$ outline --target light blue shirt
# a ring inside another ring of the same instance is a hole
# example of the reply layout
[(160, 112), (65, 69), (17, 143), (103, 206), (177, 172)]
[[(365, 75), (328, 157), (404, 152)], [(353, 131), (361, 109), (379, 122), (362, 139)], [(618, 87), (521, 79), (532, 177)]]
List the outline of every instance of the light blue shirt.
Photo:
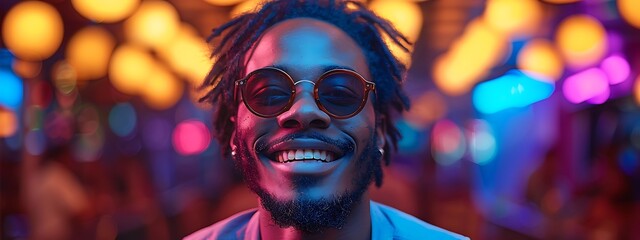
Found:
[[(464, 239), (469, 240), (469, 238), (450, 232), (427, 223), (410, 215), (388, 206), (372, 201), (371, 200), (370, 206), (372, 230), (371, 234), (372, 240), (385, 240), (394, 239), (407, 240), (412, 239), (427, 240), (431, 239), (438, 240), (453, 240)], [(250, 209), (234, 215), (228, 218), (196, 232), (184, 238), (186, 240), (198, 240), (211, 239), (234, 240), (239, 239), (256, 240), (260, 240), (259, 221), (259, 212), (255, 209)]]

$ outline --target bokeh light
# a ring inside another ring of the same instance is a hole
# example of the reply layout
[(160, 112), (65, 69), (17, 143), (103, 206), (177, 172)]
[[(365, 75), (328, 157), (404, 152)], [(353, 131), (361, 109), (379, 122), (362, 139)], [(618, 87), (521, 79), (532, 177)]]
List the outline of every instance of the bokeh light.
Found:
[(447, 119), (444, 119), (437, 121), (433, 127), (431, 135), (431, 144), (433, 156), (437, 163), (444, 165), (450, 165), (458, 161), (464, 156), (466, 145), (465, 137), (461, 129), (453, 122)]
[(436, 86), (445, 93), (452, 96), (457, 96), (468, 92), (476, 82), (482, 80), (487, 74), (489, 69), (505, 59), (506, 55), (510, 51), (506, 37), (502, 34), (492, 29), (481, 20), (475, 20), (469, 24), (462, 37), (452, 44), (450, 51), (439, 57), (434, 64), (433, 75)]
[(229, 14), (231, 18), (236, 17), (244, 13), (248, 13), (253, 12), (257, 10), (259, 6), (261, 6), (263, 2), (262, 0), (246, 0), (241, 3), (237, 5), (233, 8)]
[[(414, 42), (416, 41), (419, 35), (423, 20), (422, 12), (420, 8), (415, 2), (404, 0), (375, 0), (369, 4), (369, 8), (381, 17), (390, 21), (399, 32), (406, 36), (409, 41)], [(411, 64), (411, 52), (406, 52), (401, 48), (393, 43), (388, 36), (384, 35), (384, 39), (393, 54), (403, 63), (409, 67)], [(411, 50), (411, 46), (406, 46)]]
[(597, 19), (588, 15), (581, 14), (571, 16), (562, 21), (557, 29), (556, 36), (557, 47), (565, 59), (568, 65), (575, 68), (585, 67), (593, 64), (601, 60), (607, 50), (607, 39), (605, 29)]
[(214, 5), (221, 6), (231, 6), (242, 2), (245, 0), (203, 0), (206, 2)]
[(472, 161), (479, 165), (483, 165), (493, 160), (497, 152), (497, 144), (491, 128), (489, 124), (484, 120), (475, 119), (470, 122), (469, 127), (467, 131), (467, 139), (469, 139), (469, 151)]
[(41, 155), (44, 151), (47, 145), (47, 143), (46, 138), (42, 129), (35, 129), (28, 131), (25, 137), (24, 142), (26, 152), (32, 155)]
[(405, 120), (416, 129), (423, 129), (425, 128), (435, 121), (445, 116), (447, 112), (447, 104), (444, 98), (441, 94), (436, 91), (431, 90), (426, 92), (414, 100), (412, 100), (412, 104), (410, 110), (403, 114)]
[(23, 81), (17, 76), (12, 72), (5, 68), (0, 68), (0, 87), (0, 105), (14, 110), (19, 108), (22, 103), (23, 99)]
[(634, 89), (633, 94), (635, 97), (636, 102), (639, 106), (640, 104), (640, 75), (638, 75), (635, 81), (634, 85)]
[(154, 48), (159, 48), (170, 42), (178, 31), (180, 26), (180, 17), (176, 9), (169, 2), (163, 1), (144, 1), (133, 15), (124, 22), (124, 29), (126, 38), (130, 41)]
[(196, 120), (185, 120), (177, 125), (173, 132), (172, 137), (172, 142), (175, 149), (179, 154), (184, 155), (193, 155), (201, 153), (209, 146), (211, 137), (209, 131), (209, 130), (203, 122)]
[(77, 118), (78, 129), (78, 133), (74, 139), (73, 148), (73, 152), (77, 160), (86, 162), (98, 160), (102, 152), (103, 146), (105, 141), (103, 127), (100, 120), (100, 114), (95, 106), (91, 105), (84, 105), (79, 111)]
[(146, 104), (151, 107), (158, 110), (163, 110), (173, 106), (183, 95), (184, 86), (183, 82), (178, 79), (170, 72), (166, 68), (158, 66), (147, 78), (141, 93), (143, 99)]
[(144, 85), (150, 81), (149, 76), (154, 72), (158, 65), (149, 52), (142, 48), (134, 45), (122, 45), (115, 50), (111, 59), (109, 70), (109, 77), (114, 87), (120, 92), (132, 95), (140, 92)]
[(605, 72), (598, 68), (589, 68), (591, 69), (584, 70), (566, 78), (563, 84), (562, 90), (564, 95), (567, 100), (573, 103), (580, 103), (599, 96), (609, 93), (609, 81)]
[(72, 0), (73, 7), (83, 16), (96, 22), (104, 22), (108, 23), (120, 21), (132, 14), (140, 4), (140, 0), (118, 0), (114, 1), (96, 0)]
[(559, 54), (551, 42), (545, 39), (535, 39), (530, 41), (519, 51), (517, 59), (517, 65), (519, 69), (529, 72), (535, 73), (544, 76), (548, 79), (556, 81), (562, 76), (564, 68), (564, 64)]
[(108, 117), (109, 125), (111, 129), (117, 136), (124, 137), (130, 136), (136, 127), (137, 123), (137, 119), (136, 112), (133, 106), (129, 103), (119, 103), (112, 108), (110, 112)]
[(25, 60), (42, 60), (51, 56), (59, 47), (62, 41), (63, 35), (63, 24), (61, 16), (55, 8), (47, 3), (39, 1), (25, 1), (17, 4), (11, 8), (3, 20), (2, 31), (2, 35), (5, 46), (9, 49), (18, 57)]
[(609, 84), (613, 85), (622, 83), (629, 77), (630, 73), (630, 68), (629, 64), (625, 58), (621, 56), (617, 55), (613, 55), (604, 59), (599, 67), (608, 75)]
[(208, 57), (210, 53), (208, 45), (204, 39), (197, 35), (196, 30), (191, 26), (185, 23), (183, 23), (179, 32), (177, 35), (166, 47), (159, 49), (160, 57), (171, 66), (173, 70), (191, 82), (195, 86), (199, 86), (203, 81), (214, 62)]
[(544, 81), (540, 79), (536, 79), (534, 74), (526, 74), (517, 70), (513, 70), (508, 72), (504, 75), (495, 79), (480, 83), (473, 91), (472, 99), (474, 107), (479, 111), (486, 114), (495, 113), (506, 109), (513, 108), (524, 107), (543, 100), (552, 95), (556, 85), (552, 82)]
[(514, 38), (518, 38), (530, 35), (536, 31), (542, 18), (542, 8), (537, 0), (520, 0), (516, 1), (510, 0), (487, 0), (485, 11), (483, 16), (488, 25), (497, 30), (502, 32), (506, 35)]
[(0, 107), (0, 138), (4, 138), (9, 137), (13, 135), (17, 132), (18, 126), (18, 122), (16, 114), (14, 111)]
[(639, 11), (640, 7), (640, 1), (634, 0), (616, 0), (617, 4), (618, 10), (623, 19), (624, 19), (631, 25), (637, 28), (640, 28), (640, 15), (638, 11)]
[(91, 27), (86, 27), (77, 32), (69, 41), (66, 51), (66, 58), (69, 63), (75, 69), (78, 81), (98, 79), (105, 76), (107, 72), (109, 60), (116, 44), (114, 37), (109, 32), (103, 28), (98, 26), (89, 26)]
[(75, 69), (67, 61), (61, 60), (55, 63), (53, 67), (52, 74), (52, 78), (55, 86), (58, 91), (64, 94), (68, 94), (72, 92), (76, 88), (77, 84), (77, 77)]
[(23, 78), (33, 78), (37, 76), (40, 74), (42, 67), (42, 63), (39, 61), (29, 61), (18, 59), (14, 59), (12, 66), (13, 71), (19, 76)]

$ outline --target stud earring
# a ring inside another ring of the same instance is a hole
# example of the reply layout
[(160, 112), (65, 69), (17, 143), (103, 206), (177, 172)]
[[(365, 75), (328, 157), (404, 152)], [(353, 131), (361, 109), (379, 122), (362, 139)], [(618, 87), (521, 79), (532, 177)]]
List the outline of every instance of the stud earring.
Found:
[(385, 152), (383, 148), (378, 148), (378, 151), (382, 154), (380, 155), (384, 155), (384, 151)]
[(232, 150), (231, 153), (232, 158), (233, 157), (237, 154), (236, 152), (236, 148), (234, 145), (231, 150)]

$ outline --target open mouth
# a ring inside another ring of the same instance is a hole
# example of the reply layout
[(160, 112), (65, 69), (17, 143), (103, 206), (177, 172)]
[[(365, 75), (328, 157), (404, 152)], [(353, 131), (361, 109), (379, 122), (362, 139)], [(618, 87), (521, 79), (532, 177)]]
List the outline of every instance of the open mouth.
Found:
[(297, 161), (309, 161), (313, 160), (323, 162), (333, 162), (336, 158), (336, 153), (330, 151), (313, 149), (297, 149), (293, 150), (289, 150), (277, 151), (269, 158), (281, 163), (285, 163)]

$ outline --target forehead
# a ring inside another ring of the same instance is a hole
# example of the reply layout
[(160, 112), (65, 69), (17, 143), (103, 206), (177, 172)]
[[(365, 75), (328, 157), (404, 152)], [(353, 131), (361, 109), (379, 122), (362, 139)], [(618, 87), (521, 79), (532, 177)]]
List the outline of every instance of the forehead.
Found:
[(307, 18), (297, 18), (284, 21), (275, 25), (266, 31), (261, 38), (245, 56), (246, 64), (245, 72), (249, 73), (257, 69), (269, 66), (279, 66), (285, 68), (295, 78), (301, 78), (310, 79), (319, 75), (328, 67), (341, 67), (353, 69), (369, 80), (369, 71), (364, 53), (357, 43), (343, 31), (334, 25), (319, 20)]

